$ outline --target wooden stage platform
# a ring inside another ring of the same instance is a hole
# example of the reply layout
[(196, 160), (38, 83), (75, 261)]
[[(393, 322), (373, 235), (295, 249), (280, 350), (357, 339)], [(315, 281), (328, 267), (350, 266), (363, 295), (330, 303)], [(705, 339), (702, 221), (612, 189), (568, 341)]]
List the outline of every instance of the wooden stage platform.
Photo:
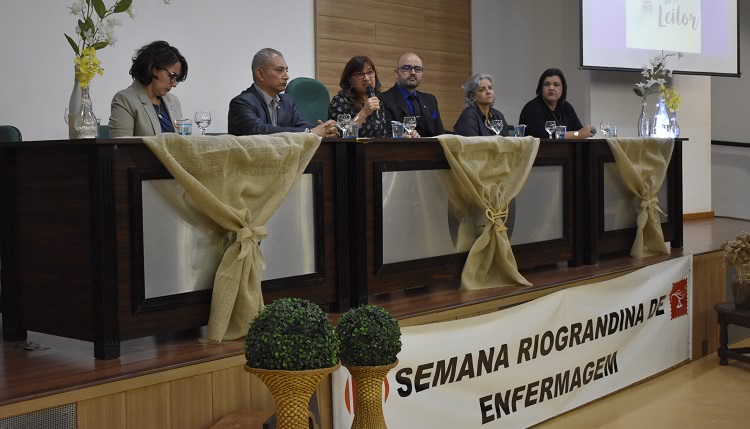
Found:
[[(274, 409), (273, 401), (261, 383), (242, 370), (244, 359), (241, 340), (215, 344), (201, 342), (206, 328), (164, 336), (147, 337), (121, 342), (121, 358), (109, 360), (95, 360), (92, 353), (92, 343), (30, 332), (28, 338), (29, 344), (3, 342), (0, 354), (0, 419), (66, 404), (76, 403), (78, 428), (208, 428), (228, 413), (244, 409)], [(693, 358), (699, 358), (715, 351), (718, 345), (718, 327), (712, 305), (725, 300), (725, 270), (721, 263), (720, 244), (741, 231), (750, 229), (750, 221), (725, 218), (685, 221), (683, 250), (674, 249), (671, 254), (639, 260), (632, 258), (602, 258), (598, 264), (571, 268), (561, 265), (523, 272), (535, 286), (463, 292), (453, 288), (409, 290), (371, 297), (370, 303), (384, 307), (397, 317), (404, 327), (471, 316), (514, 305), (565, 288), (618, 276), (639, 268), (690, 253), (694, 254), (694, 297)], [(319, 391), (321, 397), (330, 396), (330, 384), (323, 383)], [(323, 427), (330, 427), (330, 410), (323, 412)]]

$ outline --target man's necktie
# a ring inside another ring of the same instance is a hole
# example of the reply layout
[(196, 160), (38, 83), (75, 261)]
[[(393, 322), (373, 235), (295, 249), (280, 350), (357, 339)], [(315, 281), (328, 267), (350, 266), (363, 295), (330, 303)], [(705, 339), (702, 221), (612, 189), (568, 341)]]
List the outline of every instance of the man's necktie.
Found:
[(277, 116), (278, 102), (276, 99), (272, 99), (270, 103), (270, 112), (271, 122), (273, 126), (277, 126)]
[(409, 96), (413, 109), (414, 113), (413, 111), (414, 116), (422, 117), (422, 110), (419, 101), (416, 96), (415, 93), (411, 93)]

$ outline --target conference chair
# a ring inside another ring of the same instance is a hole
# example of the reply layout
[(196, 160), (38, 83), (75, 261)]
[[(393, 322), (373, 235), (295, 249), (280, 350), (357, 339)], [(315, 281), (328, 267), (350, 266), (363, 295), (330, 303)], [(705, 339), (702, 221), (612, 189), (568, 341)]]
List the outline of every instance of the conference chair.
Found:
[(110, 138), (109, 137), (109, 135), (108, 124), (100, 124), (98, 127), (98, 134), (97, 138), (104, 139)]
[(22, 138), (21, 132), (15, 127), (11, 125), (0, 125), (0, 143), (21, 142)]
[(317, 124), (318, 120), (327, 121), (328, 106), (330, 101), (328, 89), (320, 81), (310, 78), (300, 77), (294, 79), (289, 82), (286, 88), (286, 94), (291, 95), (294, 99), (298, 110), (302, 113), (306, 120), (312, 124)]

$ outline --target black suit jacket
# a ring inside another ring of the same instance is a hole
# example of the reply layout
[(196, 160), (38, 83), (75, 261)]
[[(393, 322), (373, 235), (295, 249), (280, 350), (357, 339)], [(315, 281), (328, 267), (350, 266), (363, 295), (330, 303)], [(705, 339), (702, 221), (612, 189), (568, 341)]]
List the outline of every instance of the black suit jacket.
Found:
[(272, 125), (269, 111), (262, 96), (254, 84), (230, 101), (228, 116), (228, 133), (239, 136), (244, 135), (271, 134), (285, 132), (301, 132), (308, 128), (312, 129), (313, 125), (306, 121), (301, 113), (297, 110), (293, 97), (285, 94), (279, 94), (280, 103), (277, 112), (277, 126)]
[[(416, 96), (420, 103), (422, 114), (418, 120), (417, 127), (417, 131), (421, 137), (433, 137), (446, 133), (440, 115), (436, 98), (430, 94), (416, 91)], [(403, 121), (404, 116), (411, 116), (412, 114), (402, 94), (397, 85), (395, 85), (387, 91), (381, 94), (380, 98), (388, 120)]]

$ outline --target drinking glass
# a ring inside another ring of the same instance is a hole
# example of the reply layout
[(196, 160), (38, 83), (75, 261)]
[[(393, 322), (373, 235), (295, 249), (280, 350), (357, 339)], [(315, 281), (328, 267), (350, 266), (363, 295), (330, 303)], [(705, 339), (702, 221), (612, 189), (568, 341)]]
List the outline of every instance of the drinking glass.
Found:
[(565, 133), (566, 135), (566, 126), (562, 125), (560, 125), (556, 127), (556, 138), (559, 139), (564, 139), (566, 138)]
[(410, 137), (413, 137), (415, 129), (416, 129), (417, 122), (417, 118), (414, 116), (406, 116), (403, 121), (404, 125), (404, 129), (408, 132)]
[(611, 126), (609, 121), (602, 121), (600, 124), (600, 130), (602, 131), (603, 135), (604, 138), (610, 137), (610, 130)]
[(493, 132), (497, 135), (498, 135), (502, 132), (503, 126), (503, 121), (498, 119), (494, 120), (490, 120), (490, 127)]
[(201, 135), (205, 135), (205, 130), (210, 126), (211, 122), (211, 113), (208, 111), (197, 111), (194, 118), (196, 124), (201, 130)]
[(395, 138), (402, 138), (403, 136), (404, 131), (404, 127), (403, 123), (397, 121), (393, 121), (391, 122), (392, 128), (392, 137)]
[(351, 122), (351, 115), (349, 114), (339, 114), (337, 117), (337, 127), (340, 129), (342, 138), (343, 137), (345, 137), (347, 127), (348, 127)]
[(557, 126), (556, 121), (546, 121), (545, 124), (545, 129), (548, 133), (549, 134), (549, 138), (552, 139)]

